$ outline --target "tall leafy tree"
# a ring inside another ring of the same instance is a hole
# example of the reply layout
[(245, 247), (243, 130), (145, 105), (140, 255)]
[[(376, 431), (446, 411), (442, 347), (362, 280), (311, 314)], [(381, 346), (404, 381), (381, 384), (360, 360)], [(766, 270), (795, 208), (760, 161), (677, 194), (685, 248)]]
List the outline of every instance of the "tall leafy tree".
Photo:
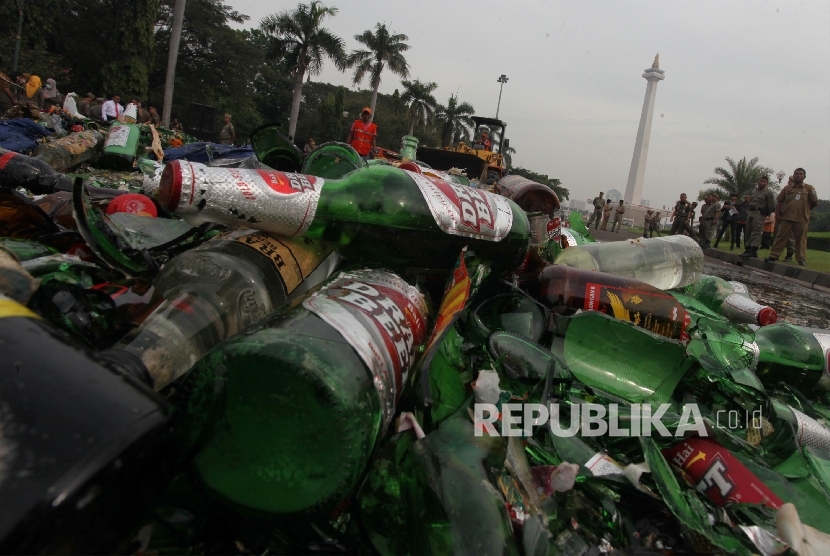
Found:
[(408, 40), (407, 35), (391, 33), (385, 24), (377, 23), (375, 31), (367, 30), (360, 35), (355, 35), (355, 39), (367, 48), (354, 50), (348, 57), (347, 62), (348, 66), (354, 68), (353, 81), (355, 85), (359, 84), (368, 73), (371, 81), (372, 91), (370, 106), (372, 113), (370, 121), (374, 119), (377, 97), (383, 69), (387, 67), (393, 73), (403, 78), (409, 77), (409, 66), (403, 54), (411, 47), (404, 42)]
[[(745, 156), (737, 162), (728, 156), (725, 160), (729, 168), (717, 167), (713, 171), (717, 176), (708, 179), (702, 183), (716, 186), (699, 192), (699, 201), (711, 193), (717, 194), (722, 200), (728, 198), (732, 193), (740, 197), (756, 186), (758, 179), (762, 176), (771, 176), (774, 171), (770, 168), (758, 165), (758, 156), (748, 161)], [(773, 191), (777, 191), (781, 187), (772, 181), (768, 187)]]
[(137, 96), (146, 101), (155, 54), (154, 50), (155, 42), (154, 33), (160, 6), (160, 0), (136, 0), (121, 4), (118, 9), (115, 30), (115, 50), (108, 53), (112, 61), (101, 68), (102, 82), (104, 89), (109, 92), (118, 93), (128, 100), (130, 96)]
[[(191, 103), (215, 106), (214, 132), (219, 132), (224, 111), (232, 114), (238, 140), (244, 140), (249, 132), (263, 122), (263, 118), (274, 120), (287, 118), (291, 97), (291, 85), (286, 76), (265, 62), (264, 53), (269, 42), (266, 36), (256, 29), (250, 31), (235, 29), (230, 26), (245, 23), (249, 17), (234, 10), (224, 0), (187, 0), (176, 72), (172, 114), (188, 128)], [(150, 81), (151, 87), (148, 102), (160, 110), (164, 91), (170, 36), (175, 0), (162, 0), (157, 27), (155, 51), (156, 59)], [(215, 140), (209, 133), (199, 138)]]
[(291, 73), (294, 83), (288, 134), (293, 137), (295, 133), (302, 95), (303, 81), (306, 75), (318, 75), (321, 71), (325, 57), (331, 59), (340, 71), (346, 70), (346, 56), (344, 48), (344, 41), (322, 25), (324, 18), (336, 15), (338, 11), (336, 7), (326, 7), (316, 0), (308, 4), (300, 4), (292, 11), (285, 11), (267, 16), (260, 22), (260, 29), (273, 39), (267, 55), (270, 59), (282, 61)]
[(411, 81), (402, 80), (404, 90), (401, 96), (402, 102), (408, 106), (409, 114), (409, 122), (408, 135), (413, 135), (416, 121), (421, 121), (425, 124), (431, 120), (439, 104), (431, 93), (437, 88), (437, 84), (433, 82), (425, 83), (417, 80)]
[(459, 103), (456, 95), (451, 95), (446, 106), (439, 106), (436, 112), (436, 118), (441, 126), (441, 136), (442, 146), (449, 146), (463, 139), (465, 140), (469, 139), (470, 133), (470, 129), (474, 127), (474, 123), (471, 118), (475, 113), (473, 106), (466, 102)]

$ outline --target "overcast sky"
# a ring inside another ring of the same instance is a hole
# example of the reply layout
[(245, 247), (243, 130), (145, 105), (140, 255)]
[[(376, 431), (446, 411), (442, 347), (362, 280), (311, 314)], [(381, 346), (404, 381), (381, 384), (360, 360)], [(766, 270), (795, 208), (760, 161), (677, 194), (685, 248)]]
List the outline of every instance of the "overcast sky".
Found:
[[(510, 79), (504, 87), (499, 116), (508, 123), (507, 136), (515, 150), (514, 164), (560, 179), (575, 199), (585, 199), (612, 188), (625, 191), (646, 85), (641, 75), (658, 53), (665, 78), (658, 86), (643, 193), (653, 206), (670, 205), (684, 191), (695, 197), (716, 166), (726, 165), (724, 158), (758, 157), (761, 164), (789, 173), (801, 165), (807, 172), (807, 182), (817, 187), (820, 198), (830, 199), (830, 4), (825, 0), (796, 1), (718, 0), (495, 1), (491, 0), (325, 0), (340, 11), (326, 22), (328, 28), (345, 39), (348, 50), (360, 47), (353, 37), (381, 21), (409, 37), (411, 78), (437, 82), (436, 100), (445, 104), (452, 93), (473, 105), (478, 115), (494, 117), (499, 93), (498, 77), (503, 73)], [(297, 6), (290, 1), (224, 0), (251, 18), (245, 26), (256, 26), (263, 16)], [(316, 81), (352, 86), (351, 74), (338, 73), (330, 63)], [(380, 92), (390, 94), (401, 84), (399, 78), (384, 72)], [(358, 88), (369, 88), (368, 79)]]

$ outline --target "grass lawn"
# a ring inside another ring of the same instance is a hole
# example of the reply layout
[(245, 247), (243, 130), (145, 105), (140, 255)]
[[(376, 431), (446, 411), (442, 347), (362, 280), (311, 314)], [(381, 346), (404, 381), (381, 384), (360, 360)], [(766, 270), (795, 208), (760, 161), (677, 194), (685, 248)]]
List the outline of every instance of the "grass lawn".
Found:
[[(806, 268), (822, 272), (830, 272), (830, 252), (812, 250), (808, 249), (807, 252)], [(758, 255), (761, 259), (766, 258), (769, 254), (769, 249), (759, 249)], [(719, 250), (729, 252), (729, 245), (725, 245), (722, 240), (718, 248)], [(743, 248), (736, 248), (731, 253), (739, 254), (743, 252)], [(785, 255), (785, 251), (778, 260), (781, 261)], [(798, 266), (795, 260), (791, 264)]]
[(830, 231), (825, 231), (827, 232), (808, 232), (808, 237), (822, 237), (826, 238), (830, 237)]

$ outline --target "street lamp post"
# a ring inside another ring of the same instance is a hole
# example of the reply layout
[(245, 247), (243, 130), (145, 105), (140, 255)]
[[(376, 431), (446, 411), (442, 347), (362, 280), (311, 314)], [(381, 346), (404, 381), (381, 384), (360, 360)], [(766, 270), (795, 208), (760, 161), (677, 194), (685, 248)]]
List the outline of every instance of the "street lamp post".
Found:
[(503, 86), (508, 80), (507, 75), (503, 74), (496, 80), (501, 84), (500, 87), (500, 91), (496, 114), (496, 119), (498, 119), (498, 116), (499, 112)]
[(786, 173), (782, 170), (778, 170), (780, 171), (776, 173), (776, 175), (779, 185), (782, 181), (783, 177), (785, 177)]

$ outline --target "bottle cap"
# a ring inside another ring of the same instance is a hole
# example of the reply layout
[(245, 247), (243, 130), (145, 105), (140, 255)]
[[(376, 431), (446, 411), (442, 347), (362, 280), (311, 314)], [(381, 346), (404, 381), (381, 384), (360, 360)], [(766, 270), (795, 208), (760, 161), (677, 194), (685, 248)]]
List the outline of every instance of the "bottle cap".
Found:
[(152, 200), (144, 195), (138, 194), (124, 194), (115, 198), (109, 203), (106, 212), (109, 215), (119, 212), (129, 213), (141, 216), (157, 217), (157, 210)]
[(765, 307), (759, 311), (757, 315), (757, 321), (760, 326), (764, 326), (776, 323), (778, 318), (777, 313), (772, 307)]
[(168, 163), (165, 167), (159, 181), (158, 196), (158, 200), (161, 206), (166, 210), (173, 212), (178, 206), (181, 194), (182, 176), (180, 163), (177, 159)]

